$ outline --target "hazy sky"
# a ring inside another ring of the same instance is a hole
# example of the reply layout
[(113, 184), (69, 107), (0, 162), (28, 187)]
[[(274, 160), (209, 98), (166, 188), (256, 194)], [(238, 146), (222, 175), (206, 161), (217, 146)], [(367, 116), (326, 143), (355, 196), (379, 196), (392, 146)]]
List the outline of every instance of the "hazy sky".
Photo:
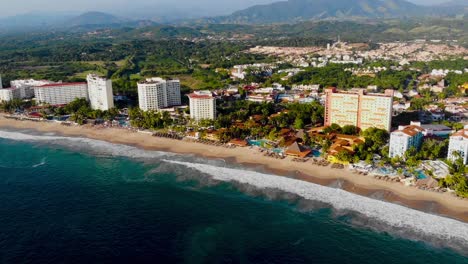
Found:
[[(280, 0), (0, 0), (2, 8), (0, 12), (0, 17), (26, 13), (37, 11), (49, 13), (59, 11), (61, 12), (66, 11), (80, 12), (87, 11), (99, 11), (108, 12), (116, 14), (124, 14), (130, 11), (141, 11), (150, 12), (151, 8), (155, 8), (155, 13), (161, 14), (160, 8), (168, 8), (177, 10), (194, 12), (198, 11), (207, 15), (213, 13), (213, 15), (223, 14), (227, 14), (233, 11), (257, 4), (262, 4), (274, 2)], [(429, 4), (445, 2), (447, 0), (409, 0), (421, 4)]]

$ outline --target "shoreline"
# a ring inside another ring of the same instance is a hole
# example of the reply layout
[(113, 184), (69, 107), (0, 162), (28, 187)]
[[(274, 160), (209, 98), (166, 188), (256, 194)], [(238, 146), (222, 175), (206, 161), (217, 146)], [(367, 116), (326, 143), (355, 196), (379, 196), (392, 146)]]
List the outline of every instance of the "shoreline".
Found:
[(292, 162), (290, 157), (283, 160), (274, 159), (264, 156), (260, 153), (248, 148), (239, 148), (232, 149), (206, 145), (199, 143), (154, 137), (147, 134), (133, 132), (127, 129), (109, 128), (98, 129), (87, 126), (63, 126), (58, 123), (48, 122), (19, 121), (7, 119), (0, 114), (0, 128), (23, 129), (30, 129), (43, 133), (52, 132), (63, 136), (82, 137), (120, 144), (133, 146), (147, 150), (163, 151), (181, 154), (190, 154), (211, 159), (225, 159), (227, 163), (239, 164), (253, 170), (260, 169), (265, 172), (284, 177), (288, 177), (327, 186), (339, 180), (343, 182), (343, 189), (349, 192), (368, 197), (374, 197), (378, 195), (379, 199), (408, 207), (414, 209), (451, 218), (468, 223), (468, 202), (448, 193), (437, 193), (421, 190), (414, 187), (406, 187), (399, 183), (383, 181), (370, 176), (357, 175), (347, 169), (341, 170), (318, 166), (310, 163), (302, 163)]

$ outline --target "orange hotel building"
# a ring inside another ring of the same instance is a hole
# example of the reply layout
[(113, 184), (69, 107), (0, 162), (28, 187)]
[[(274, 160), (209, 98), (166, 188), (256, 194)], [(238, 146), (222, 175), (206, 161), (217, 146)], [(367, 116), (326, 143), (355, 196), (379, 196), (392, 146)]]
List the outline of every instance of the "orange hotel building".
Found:
[(390, 131), (391, 127), (394, 90), (388, 89), (383, 94), (369, 93), (364, 89), (353, 89), (350, 91), (339, 91), (335, 88), (329, 88), (325, 90), (326, 95), (325, 110), (325, 127), (335, 123), (341, 126), (350, 125), (356, 126), (362, 130), (365, 130), (371, 127), (374, 127)]

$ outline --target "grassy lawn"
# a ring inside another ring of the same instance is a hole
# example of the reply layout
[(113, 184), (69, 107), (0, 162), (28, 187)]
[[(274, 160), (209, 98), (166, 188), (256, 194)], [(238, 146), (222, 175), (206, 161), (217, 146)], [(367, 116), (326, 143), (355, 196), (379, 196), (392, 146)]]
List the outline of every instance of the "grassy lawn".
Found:
[(79, 73), (74, 74), (73, 77), (84, 79), (86, 79), (87, 75), (92, 73), (96, 73), (100, 75), (106, 75), (106, 73), (104, 72), (100, 72), (93, 70), (89, 70), (91, 71), (86, 71)]
[(195, 90), (200, 89), (203, 87), (203, 81), (193, 78), (193, 76), (189, 75), (177, 75), (172, 77), (180, 79), (181, 85), (184, 86), (190, 87), (190, 88)]
[[(104, 66), (105, 62), (106, 61), (87, 61), (85, 62), (82, 63), (92, 64), (90, 65)], [(117, 66), (121, 67), (125, 64), (125, 60), (121, 60), (117, 61), (113, 61)]]

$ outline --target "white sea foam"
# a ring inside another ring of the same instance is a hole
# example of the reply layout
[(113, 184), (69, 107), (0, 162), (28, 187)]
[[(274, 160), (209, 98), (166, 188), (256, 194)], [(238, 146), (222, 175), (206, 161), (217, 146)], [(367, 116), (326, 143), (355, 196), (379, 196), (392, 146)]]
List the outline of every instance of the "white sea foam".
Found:
[[(272, 189), (295, 194), (308, 200), (329, 204), (336, 210), (341, 211), (349, 211), (358, 213), (369, 219), (368, 223), (374, 220), (391, 227), (395, 230), (399, 230), (400, 234), (410, 231), (415, 234), (419, 234), (425, 238), (436, 238), (442, 241), (456, 243), (455, 247), (459, 249), (468, 249), (468, 224), (453, 219), (435, 215), (412, 209), (395, 204), (377, 200), (351, 193), (342, 190), (319, 185), (294, 179), (250, 171), (228, 168), (223, 168), (204, 164), (165, 160), (166, 162), (174, 164), (182, 165), (208, 175), (216, 180), (226, 182), (236, 182), (253, 186), (263, 189)], [(442, 243), (444, 247), (447, 244)]]
[(46, 158), (45, 157), (40, 161), (42, 162), (33, 165), (32, 168), (36, 168), (42, 166), (46, 164)]
[(148, 151), (131, 146), (111, 143), (103, 141), (85, 138), (43, 135), (35, 135), (19, 132), (4, 131), (0, 130), (0, 138), (16, 141), (37, 142), (53, 143), (69, 147), (86, 148), (99, 154), (136, 158), (148, 159), (176, 155), (168, 152), (152, 151)]
[[(19, 132), (0, 131), (0, 138), (18, 141), (54, 143), (71, 147), (84, 148), (92, 150), (96, 152), (114, 156), (121, 156), (135, 158), (163, 159), (167, 163), (184, 166), (210, 176), (214, 180), (226, 182), (234, 182), (262, 189), (276, 190), (286, 193), (294, 194), (307, 200), (328, 204), (338, 211), (359, 213), (367, 218), (366, 224), (372, 224), (378, 222), (399, 231), (399, 235), (408, 232), (420, 234), (425, 238), (434, 238), (445, 241), (458, 249), (468, 250), (468, 224), (456, 220), (419, 211), (402, 206), (350, 193), (340, 189), (327, 187), (294, 179), (245, 170), (222, 167), (224, 163), (213, 161), (209, 164), (186, 162), (187, 158), (183, 156), (167, 152), (149, 151), (130, 146), (110, 143), (102, 141), (84, 138), (36, 135)], [(190, 161), (201, 162), (210, 162), (191, 156)], [(178, 172), (186, 175), (185, 171)], [(381, 230), (388, 230), (382, 226)], [(164, 159), (169, 157), (171, 160)]]

